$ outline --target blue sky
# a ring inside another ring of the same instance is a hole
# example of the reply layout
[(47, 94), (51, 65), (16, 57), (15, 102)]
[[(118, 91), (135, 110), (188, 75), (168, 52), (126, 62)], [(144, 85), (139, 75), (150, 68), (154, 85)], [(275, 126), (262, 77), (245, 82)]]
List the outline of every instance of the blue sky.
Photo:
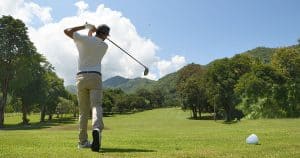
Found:
[[(66, 85), (75, 83), (76, 63), (77, 52), (74, 43), (63, 35), (62, 30), (66, 28), (81, 25), (86, 21), (97, 25), (103, 23), (109, 24), (111, 28), (111, 38), (150, 68), (150, 72), (147, 78), (156, 80), (169, 73), (176, 71), (188, 63), (195, 63), (204, 65), (216, 59), (227, 57), (261, 46), (270, 47), (282, 47), (297, 44), (300, 37), (300, 0), (294, 0), (179, 0), (80, 0), (0, 0), (0, 15), (11, 15), (24, 21), (29, 30), (29, 35), (39, 52), (46, 56), (49, 61), (54, 65), (59, 76), (65, 79)], [(102, 62), (103, 67), (102, 72), (104, 80), (117, 75), (129, 78), (143, 77), (143, 68), (137, 64), (113, 46), (109, 44), (109, 49)]]
[[(135, 26), (140, 35), (151, 39), (159, 46), (158, 55), (163, 58), (170, 58), (173, 54), (178, 54), (186, 57), (188, 63), (192, 62), (202, 64), (206, 64), (217, 58), (230, 57), (236, 54), (259, 46), (274, 47), (278, 47), (296, 44), (300, 36), (300, 8), (300, 1), (296, 0), (219, 0), (180, 0), (176, 1), (172, 0), (122, 0), (88, 0), (89, 10), (95, 10), (98, 5), (102, 3), (107, 7), (122, 12), (123, 16), (129, 18)], [(53, 18), (56, 20), (76, 13), (76, 7), (72, 4), (77, 1), (44, 0), (36, 1), (35, 2), (43, 6), (46, 5), (52, 7)]]

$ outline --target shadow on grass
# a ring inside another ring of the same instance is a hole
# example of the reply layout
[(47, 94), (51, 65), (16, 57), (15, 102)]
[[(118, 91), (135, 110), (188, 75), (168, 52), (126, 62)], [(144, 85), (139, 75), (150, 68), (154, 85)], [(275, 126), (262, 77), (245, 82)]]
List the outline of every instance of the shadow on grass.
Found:
[(200, 117), (195, 118), (193, 117), (189, 117), (186, 119), (193, 120), (214, 120), (214, 117), (212, 116), (202, 116)]
[(123, 153), (138, 152), (157, 152), (154, 150), (140, 149), (136, 149), (120, 148), (101, 148), (100, 153)]
[(216, 119), (215, 121), (213, 116), (201, 116), (203, 117), (192, 118), (194, 117), (189, 117), (186, 119), (193, 120), (211, 120), (219, 123), (226, 124), (235, 124), (240, 122), (240, 120), (225, 121), (222, 119)]
[(64, 124), (72, 124), (76, 122), (76, 119), (74, 118), (69, 117), (67, 118), (56, 118), (52, 120), (43, 122), (36, 122), (28, 124), (18, 123), (20, 124), (12, 124), (4, 125), (4, 128), (1, 128), (0, 130), (31, 130), (40, 129), (51, 128), (53, 126), (58, 126)]
[(231, 121), (223, 121), (223, 124), (234, 124), (239, 122), (241, 121), (235, 120)]
[(152, 109), (148, 109), (146, 110), (142, 110), (130, 111), (116, 112), (104, 112), (103, 115), (105, 117), (114, 117), (116, 115), (130, 115), (142, 112), (151, 110)]

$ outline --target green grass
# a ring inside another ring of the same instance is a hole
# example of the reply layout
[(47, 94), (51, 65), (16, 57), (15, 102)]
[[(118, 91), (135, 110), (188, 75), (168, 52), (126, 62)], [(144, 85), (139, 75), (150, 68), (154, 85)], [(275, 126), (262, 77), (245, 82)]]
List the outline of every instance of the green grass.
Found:
[[(251, 157), (255, 158), (260, 157), (286, 157), (290, 158), (295, 157), (300, 157), (300, 119), (273, 119), (251, 120), (242, 120), (241, 122), (230, 124), (225, 124), (221, 121), (216, 122), (209, 120), (188, 120), (190, 112), (184, 112), (179, 109), (171, 108), (167, 109), (157, 109), (129, 115), (118, 115), (104, 118), (105, 128), (103, 132), (102, 149), (100, 153), (91, 152), (90, 149), (77, 149), (77, 121), (70, 119), (56, 120), (43, 124), (38, 123), (39, 115), (34, 115), (30, 116), (31, 122), (33, 122), (31, 126), (26, 126), (16, 125), (21, 120), (21, 115), (11, 116), (6, 116), (5, 120), (6, 124), (5, 130), (0, 130), (0, 157), (71, 157), (106, 157), (111, 158), (118, 157), (122, 158), (127, 157), (150, 157), (154, 158), (167, 157), (173, 158), (192, 157)], [(260, 140), (260, 145), (247, 145), (245, 142), (246, 137), (253, 133), (257, 134)]]

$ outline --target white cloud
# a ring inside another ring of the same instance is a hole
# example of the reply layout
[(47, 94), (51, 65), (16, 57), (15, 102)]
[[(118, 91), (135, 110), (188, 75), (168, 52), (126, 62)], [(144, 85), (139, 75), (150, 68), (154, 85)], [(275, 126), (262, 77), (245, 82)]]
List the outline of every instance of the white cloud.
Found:
[(35, 17), (36, 17), (44, 23), (48, 23), (52, 21), (52, 18), (50, 12), (51, 12), (51, 8), (49, 7), (42, 7), (32, 2), (27, 2), (23, 0), (1, 0), (0, 3), (0, 15), (11, 15), (16, 18), (21, 19), (27, 24), (30, 24), (34, 18)]
[(28, 3), (25, 3), (25, 8), (28, 8), (25, 10), (29, 10), (32, 14), (33, 15), (37, 16), (43, 23), (48, 23), (52, 21), (52, 18), (50, 12), (52, 9), (48, 7), (41, 7), (38, 5), (32, 2)]
[(83, 1), (79, 1), (75, 3), (75, 6), (79, 7), (78, 8), (78, 13), (79, 15), (83, 13), (85, 10), (86, 12), (87, 7), (88, 9), (88, 4)]
[(186, 64), (186, 62), (185, 57), (177, 55), (176, 55), (172, 57), (171, 61), (163, 60), (157, 62), (157, 67), (159, 70), (159, 76), (162, 77), (167, 74), (171, 73), (178, 70)]
[[(144, 64), (150, 67), (150, 71), (146, 78), (156, 80), (161, 77), (182, 67), (186, 62), (184, 57), (176, 55), (169, 61), (167, 60), (160, 60), (156, 53), (159, 48), (151, 39), (148, 39), (139, 35), (135, 27), (128, 18), (124, 17), (121, 12), (115, 11), (100, 4), (95, 11), (88, 10), (88, 5), (83, 1), (79, 1), (74, 4), (78, 9), (77, 15), (64, 18), (60, 20), (56, 19), (57, 22), (51, 22), (52, 20), (50, 12), (52, 8), (46, 7), (41, 7), (37, 4), (30, 2), (29, 4), (23, 0), (15, 0), (13, 4), (10, 0), (0, 0), (0, 13), (2, 14), (9, 11), (13, 15), (23, 20), (29, 27), (29, 35), (40, 53), (42, 53), (56, 69), (56, 71), (60, 77), (64, 78), (66, 85), (71, 84), (75, 84), (75, 75), (77, 71), (77, 58), (78, 54), (74, 42), (66, 36), (64, 35), (63, 30), (66, 28), (72, 27), (84, 24), (86, 21), (97, 26), (97, 25), (105, 23), (111, 27), (110, 38), (119, 45)], [(102, 72), (104, 80), (111, 77), (118, 75), (128, 78), (143, 77), (144, 68), (134, 61), (127, 55), (107, 41), (106, 41), (109, 45), (109, 49), (102, 62)], [(38, 28), (31, 27), (29, 22), (33, 19), (33, 15), (40, 19), (45, 24)], [(81, 31), (82, 34), (87, 34), (87, 31)]]

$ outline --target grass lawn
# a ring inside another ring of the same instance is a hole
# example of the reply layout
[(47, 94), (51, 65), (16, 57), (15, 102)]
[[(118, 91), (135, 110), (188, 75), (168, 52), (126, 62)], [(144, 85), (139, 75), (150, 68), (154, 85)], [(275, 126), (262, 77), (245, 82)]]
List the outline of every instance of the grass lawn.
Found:
[[(237, 123), (225, 124), (221, 121), (216, 122), (209, 120), (191, 120), (187, 119), (191, 113), (174, 108), (152, 110), (128, 115), (118, 115), (104, 118), (105, 128), (103, 132), (102, 149), (100, 153), (91, 152), (91, 149), (77, 149), (77, 120), (73, 120), (69, 118), (61, 120), (56, 120), (43, 124), (38, 123), (39, 115), (31, 115), (30, 119), (33, 125), (24, 127), (20, 125), (16, 125), (21, 119), (20, 115), (5, 117), (6, 128), (0, 131), (0, 157), (10, 158), (11, 157), (55, 157), (64, 158), (68, 157), (72, 158), (77, 157), (106, 157), (111, 158), (118, 157), (122, 158), (129, 157), (148, 157), (157, 158), (166, 157), (171, 158), (196, 157), (254, 157), (252, 158), (271, 157), (286, 158), (300, 157), (300, 119), (272, 119), (250, 120), (243, 120)], [(260, 145), (249, 145), (245, 143), (245, 138), (254, 132), (260, 138)]]

